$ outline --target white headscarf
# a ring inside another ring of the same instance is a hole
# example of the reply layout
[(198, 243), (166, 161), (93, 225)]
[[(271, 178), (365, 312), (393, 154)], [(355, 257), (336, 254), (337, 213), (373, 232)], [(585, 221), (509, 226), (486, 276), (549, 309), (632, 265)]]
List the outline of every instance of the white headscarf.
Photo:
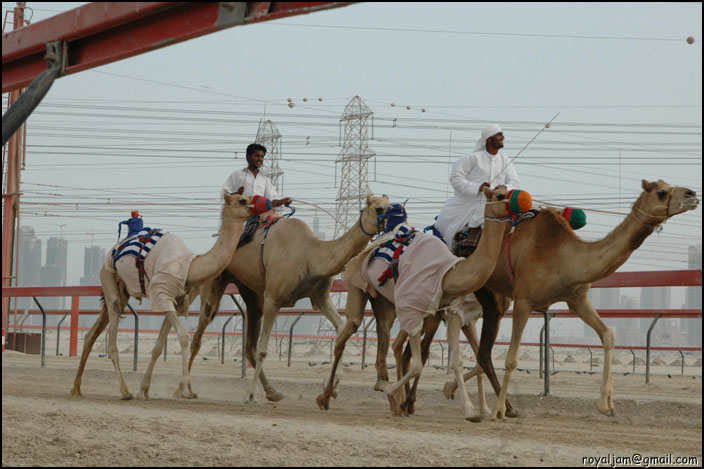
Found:
[(475, 151), (481, 151), (486, 149), (486, 140), (491, 137), (499, 133), (502, 133), (502, 129), (496, 124), (491, 124), (482, 131), (481, 136), (475, 148)]

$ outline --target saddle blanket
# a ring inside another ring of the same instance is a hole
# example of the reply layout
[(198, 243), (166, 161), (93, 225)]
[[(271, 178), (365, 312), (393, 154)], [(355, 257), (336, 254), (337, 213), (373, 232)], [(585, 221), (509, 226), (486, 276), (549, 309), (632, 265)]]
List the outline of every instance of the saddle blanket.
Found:
[[(152, 310), (161, 312), (176, 311), (174, 301), (191, 293), (185, 290), (185, 285), (190, 265), (196, 255), (189, 250), (178, 236), (170, 233), (162, 233), (157, 243), (153, 244), (144, 258), (145, 286), (146, 295), (150, 302)], [(116, 273), (125, 284), (129, 295), (139, 300), (144, 297), (140, 287), (139, 274), (134, 255), (113, 256), (113, 251), (119, 251), (120, 245), (125, 242), (116, 244), (107, 256), (103, 266), (106, 271)]]
[[(399, 258), (398, 277), (394, 282), (388, 281), (381, 288), (375, 280), (387, 265), (382, 259), (373, 257), (374, 252), (378, 245), (369, 248), (354, 258), (347, 265), (343, 277), (352, 285), (375, 297), (381, 294), (395, 305), (401, 328), (412, 336), (421, 330), (423, 318), (436, 312), (442, 297), (442, 282), (444, 275), (462, 259), (451, 254), (444, 242), (432, 235), (418, 232), (412, 239), (403, 255)], [(390, 236), (378, 244), (394, 238)]]

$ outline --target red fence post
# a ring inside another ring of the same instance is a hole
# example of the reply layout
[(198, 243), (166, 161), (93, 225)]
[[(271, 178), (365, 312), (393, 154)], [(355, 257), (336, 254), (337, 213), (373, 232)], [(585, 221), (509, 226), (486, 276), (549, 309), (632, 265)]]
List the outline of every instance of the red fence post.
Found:
[(74, 296), (72, 298), (71, 315), (70, 338), (69, 356), (73, 357), (77, 356), (77, 352), (79, 313), (79, 305), (80, 297)]

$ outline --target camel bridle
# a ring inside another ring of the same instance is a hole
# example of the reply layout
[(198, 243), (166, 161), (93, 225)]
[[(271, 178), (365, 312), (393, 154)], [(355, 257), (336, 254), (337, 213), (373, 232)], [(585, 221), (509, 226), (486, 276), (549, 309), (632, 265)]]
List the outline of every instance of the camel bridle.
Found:
[[(632, 209), (631, 214), (640, 224), (648, 226), (656, 227), (660, 227), (664, 223), (670, 218), (669, 211), (669, 207), (671, 203), (673, 194), (675, 190), (678, 186), (671, 187), (667, 200), (667, 202), (664, 206), (666, 210), (665, 215), (656, 215), (650, 214), (644, 211), (637, 207), (635, 202)], [(649, 220), (643, 221), (636, 215), (636, 211), (649, 218), (661, 218), (661, 220), (654, 224), (648, 223)], [(664, 207), (661, 205), (654, 207), (654, 209), (658, 209)]]

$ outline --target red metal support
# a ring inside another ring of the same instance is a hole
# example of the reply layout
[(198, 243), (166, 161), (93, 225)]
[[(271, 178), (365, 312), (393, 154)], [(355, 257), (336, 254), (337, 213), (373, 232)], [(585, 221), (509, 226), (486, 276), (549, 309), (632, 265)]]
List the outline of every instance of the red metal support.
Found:
[(68, 57), (64, 74), (71, 74), (157, 49), (234, 26), (271, 20), (345, 6), (353, 2), (93, 2), (28, 26), (19, 31), (4, 33), (2, 41), (2, 92), (26, 86), (47, 68), (44, 56), (47, 42), (66, 41)]
[(72, 296), (71, 313), (70, 339), (69, 346), (69, 356), (73, 357), (77, 356), (78, 342), (79, 311), (80, 297), (76, 296)]

